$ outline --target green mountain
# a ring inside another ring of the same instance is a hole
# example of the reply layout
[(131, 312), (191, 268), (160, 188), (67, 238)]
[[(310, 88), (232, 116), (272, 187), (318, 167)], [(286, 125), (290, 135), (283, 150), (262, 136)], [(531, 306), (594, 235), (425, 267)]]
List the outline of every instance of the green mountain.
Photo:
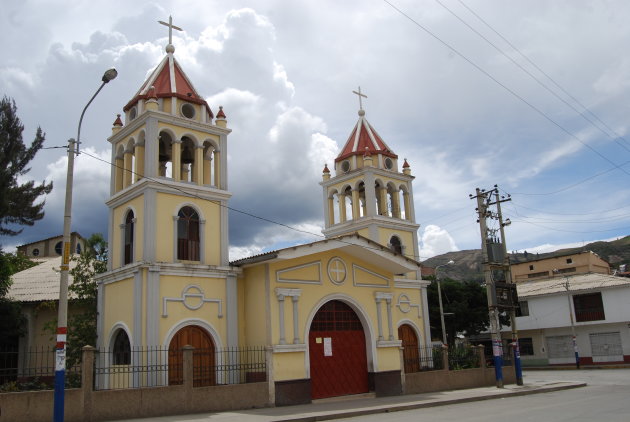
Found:
[[(618, 269), (619, 265), (627, 264), (626, 271), (630, 271), (630, 235), (616, 240), (607, 242), (600, 241), (587, 244), (582, 247), (561, 249), (553, 252), (537, 254), (527, 253), (510, 253), (510, 259), (512, 263), (525, 262), (532, 259), (544, 258), (586, 251), (592, 251), (611, 264), (611, 269)], [(438, 276), (442, 279), (447, 277), (456, 280), (472, 280), (482, 282), (484, 278), (482, 270), (480, 249), (475, 249), (444, 253), (433, 257), (421, 262), (426, 266), (434, 268), (453, 259), (454, 264), (441, 266), (438, 270)]]

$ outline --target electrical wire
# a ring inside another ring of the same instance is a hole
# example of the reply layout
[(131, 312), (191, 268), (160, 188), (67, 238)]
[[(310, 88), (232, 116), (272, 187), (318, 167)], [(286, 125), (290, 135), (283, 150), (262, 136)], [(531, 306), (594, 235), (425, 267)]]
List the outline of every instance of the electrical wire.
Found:
[(616, 139), (607, 131), (597, 124), (589, 117), (583, 113), (563, 98), (561, 97), (542, 81), (530, 72), (519, 63), (511, 57), (499, 47), (474, 28), (467, 22), (439, 0), (434, 0), (463, 24), (485, 41), (493, 47), (504, 56), (547, 91), (579, 115), (590, 124), (630, 153), (630, 148), (618, 140), (619, 136), (618, 134)]
[(387, 4), (418, 27), (471, 65), (509, 93), (526, 105), (531, 109), (572, 138), (576, 140), (615, 168), (620, 170), (630, 176), (630, 173), (615, 163), (610, 159), (582, 140), (533, 104), (506, 85), (501, 82), (484, 69), (447, 42), (443, 40), (396, 6), (388, 0), (382, 0)]
[(464, 7), (505, 42), (515, 51), (535, 68), (543, 75), (552, 82), (555, 86), (583, 109), (590, 114), (607, 129), (625, 142), (630, 146), (630, 142), (620, 135), (613, 129), (610, 127), (592, 111), (579, 101), (576, 97), (572, 95), (547, 73), (533, 61), (529, 57), (524, 54), (504, 36), (472, 9), (461, 0), (458, 0), (460, 4)]
[[(386, 246), (378, 247), (372, 247), (357, 245), (354, 243), (341, 240), (336, 238), (332, 239), (328, 238), (321, 234), (315, 233), (295, 227), (264, 217), (245, 211), (234, 208), (217, 201), (207, 199), (200, 196), (195, 193), (188, 192), (181, 188), (161, 181), (161, 180), (144, 175), (143, 178), (178, 191), (187, 196), (209, 202), (234, 212), (238, 213), (272, 224), (280, 226), (293, 231), (309, 235), (323, 239), (333, 240), (342, 243), (355, 246), (359, 246), (368, 250), (380, 251), (389, 250)], [(134, 175), (139, 176), (137, 172), (117, 165), (109, 161), (92, 154), (83, 149), (81, 153), (111, 166), (128, 172)], [(410, 254), (400, 253), (403, 256), (412, 260), (416, 260), (415, 256)], [(429, 257), (418, 256), (419, 259), (428, 259)]]

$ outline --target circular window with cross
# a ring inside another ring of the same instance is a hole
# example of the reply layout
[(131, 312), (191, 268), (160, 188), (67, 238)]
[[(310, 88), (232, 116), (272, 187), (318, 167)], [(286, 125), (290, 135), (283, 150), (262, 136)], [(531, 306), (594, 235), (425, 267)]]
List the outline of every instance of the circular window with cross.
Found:
[(343, 260), (338, 257), (334, 257), (329, 261), (328, 266), (328, 275), (330, 280), (335, 284), (340, 285), (344, 283), (346, 279), (347, 273), (347, 269), (345, 264)]

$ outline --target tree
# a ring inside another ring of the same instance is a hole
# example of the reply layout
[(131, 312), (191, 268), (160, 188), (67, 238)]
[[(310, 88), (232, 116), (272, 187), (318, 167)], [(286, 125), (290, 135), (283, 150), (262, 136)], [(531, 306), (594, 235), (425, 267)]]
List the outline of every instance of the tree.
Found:
[(23, 255), (18, 253), (7, 253), (0, 251), (0, 350), (11, 346), (15, 346), (19, 337), (24, 334), (24, 325), (25, 319), (21, 312), (21, 308), (20, 304), (6, 297), (11, 285), (11, 276), (18, 272), (36, 265), (36, 264)]
[(19, 184), (17, 178), (26, 174), (31, 170), (27, 166), (41, 148), (45, 138), (39, 126), (34, 140), (28, 148), (23, 143), (22, 134), (24, 127), (17, 115), (17, 109), (14, 101), (5, 96), (0, 102), (0, 235), (8, 235), (13, 236), (21, 233), (22, 229), (17, 230), (8, 226), (32, 226), (34, 222), (44, 217), (43, 209), (45, 201), (35, 204), (34, 203), (41, 195), (50, 193), (52, 189), (52, 182), (47, 184), (43, 182), (36, 186), (34, 180)]
[[(478, 282), (472, 281), (459, 282), (448, 278), (441, 281), (444, 314), (450, 314), (445, 316), (445, 323), (447, 334), (447, 340), (450, 346), (454, 344), (457, 333), (463, 333), (468, 336), (476, 335), (489, 328), (489, 316), (486, 290)], [(442, 335), (437, 283), (434, 279), (428, 288), (429, 313), (432, 337), (441, 339)], [(504, 316), (500, 318), (503, 325), (509, 325), (509, 319)]]
[(95, 346), (97, 338), (97, 284), (93, 277), (107, 270), (107, 244), (101, 233), (91, 235), (87, 242), (87, 247), (82, 254), (73, 258), (77, 264), (70, 272), (74, 281), (67, 287), (71, 296), (70, 301), (79, 312), (71, 314), (68, 319), (67, 359), (69, 367), (76, 363), (80, 362), (82, 346), (89, 345)]

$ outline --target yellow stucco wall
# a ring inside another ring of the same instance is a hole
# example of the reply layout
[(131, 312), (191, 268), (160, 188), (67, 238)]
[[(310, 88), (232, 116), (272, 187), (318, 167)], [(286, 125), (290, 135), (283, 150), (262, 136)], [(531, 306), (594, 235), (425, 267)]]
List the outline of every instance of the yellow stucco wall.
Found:
[(379, 362), (378, 372), (390, 371), (397, 370), (401, 370), (400, 359), (400, 349), (395, 347), (381, 347), (377, 348), (378, 364)]
[(211, 201), (171, 194), (162, 193), (158, 193), (156, 200), (156, 244), (156, 249), (157, 261), (169, 262), (173, 262), (175, 254), (173, 250), (175, 243), (173, 238), (175, 231), (175, 222), (173, 218), (183, 206), (192, 204), (200, 213), (199, 218), (207, 222), (201, 226), (204, 230), (203, 239), (205, 250), (205, 264), (214, 265), (220, 265), (220, 227), (221, 221), (220, 216), (221, 206)]
[[(187, 304), (191, 307), (201, 306), (197, 309), (189, 309), (181, 302), (171, 301), (167, 302), (167, 317), (160, 316), (159, 329), (159, 336), (161, 343), (167, 346), (168, 334), (174, 334), (171, 329), (181, 321), (193, 319), (204, 320), (211, 325), (219, 336), (223, 347), (226, 345), (226, 279), (198, 277), (182, 277), (171, 275), (162, 275), (160, 279), (160, 315), (162, 315), (162, 298), (181, 298), (185, 288), (190, 285), (198, 286), (203, 291), (205, 299), (218, 299), (222, 301), (222, 318), (219, 317), (219, 307), (217, 303), (209, 302), (201, 304), (201, 299), (188, 299)], [(198, 293), (195, 289), (192, 293)]]
[(379, 227), (378, 230), (379, 239), (378, 242), (383, 245), (388, 245), (392, 236), (395, 235), (399, 237), (405, 249), (403, 252), (407, 257), (413, 258), (414, 245), (413, 236), (412, 232), (399, 230), (395, 230), (388, 228)]
[(274, 381), (279, 381), (297, 379), (302, 379), (306, 378), (306, 371), (304, 363), (305, 361), (304, 352), (287, 352), (283, 353), (275, 353), (273, 356)]
[(130, 331), (130, 335), (133, 336), (133, 311), (134, 297), (133, 290), (134, 282), (133, 277), (113, 283), (107, 284), (104, 287), (104, 328), (102, 341), (104, 345), (108, 342), (112, 327), (119, 322), (126, 324)]
[(239, 302), (239, 332), (242, 344), (250, 346), (268, 345), (267, 336), (268, 331), (267, 326), (266, 305), (267, 301), (265, 291), (266, 264), (245, 269), (242, 278), (239, 279), (239, 292), (243, 290), (242, 302)]
[(141, 223), (145, 220), (144, 211), (144, 200), (143, 196), (139, 196), (113, 209), (113, 221), (114, 225), (113, 236), (109, 241), (110, 249), (111, 253), (109, 258), (112, 262), (112, 268), (115, 269), (122, 266), (122, 249), (123, 247), (122, 238), (123, 233), (119, 226), (124, 223), (127, 211), (133, 208), (136, 221), (134, 228), (135, 232), (134, 243), (134, 261), (141, 260), (143, 255), (144, 235), (144, 224)]

